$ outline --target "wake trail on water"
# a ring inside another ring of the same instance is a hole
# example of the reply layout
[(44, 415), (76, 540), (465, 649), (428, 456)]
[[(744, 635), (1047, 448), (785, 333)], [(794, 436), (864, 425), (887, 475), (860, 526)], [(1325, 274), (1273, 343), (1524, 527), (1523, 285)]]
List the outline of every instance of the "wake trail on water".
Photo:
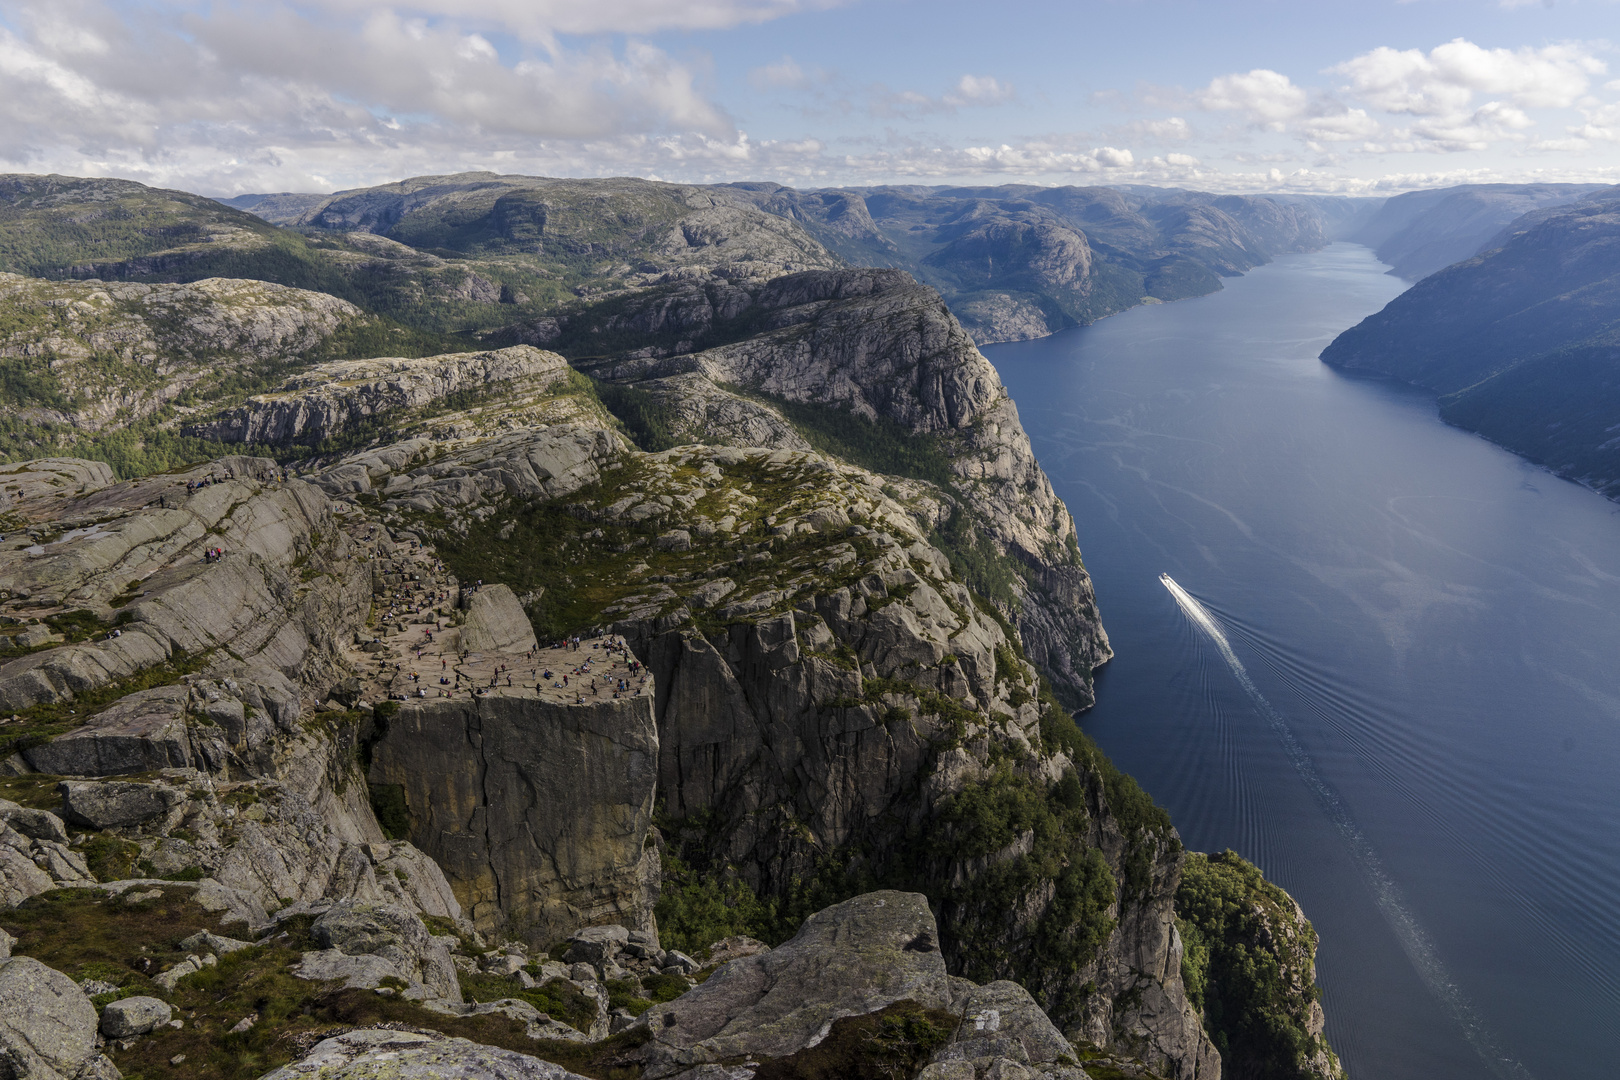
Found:
[(1506, 1080), (1533, 1080), (1532, 1074), (1519, 1062), (1506, 1056), (1478, 1013), (1449, 974), (1434, 943), (1408, 905), (1366, 836), (1362, 833), (1340, 797), (1325, 780), (1280, 713), (1260, 691), (1237, 656), (1220, 621), (1167, 573), (1161, 573), (1160, 580), (1190, 622), (1211, 641), (1242, 689), (1249, 696), (1281, 742), (1292, 766), (1316, 797), (1370, 885), (1376, 903), (1423, 982), (1457, 1022), (1470, 1045), (1493, 1074)]

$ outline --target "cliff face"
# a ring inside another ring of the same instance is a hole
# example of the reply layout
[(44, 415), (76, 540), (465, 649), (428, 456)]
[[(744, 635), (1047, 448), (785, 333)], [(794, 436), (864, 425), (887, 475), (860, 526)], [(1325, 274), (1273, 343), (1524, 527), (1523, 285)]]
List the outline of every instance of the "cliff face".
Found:
[[(371, 476), (385, 520), (417, 521), (461, 579), (501, 577), (533, 601), (543, 623), (588, 600), (646, 667), (656, 728), (656, 804), (667, 846), (717, 880), (732, 872), (755, 895), (791, 911), (889, 883), (922, 890), (941, 905), (941, 945), (952, 964), (976, 978), (1018, 977), (1075, 1037), (1137, 1056), (1167, 1076), (1215, 1076), (1214, 1055), (1180, 989), (1180, 963), (1170, 930), (1180, 848), (1162, 815), (1120, 822), (1110, 800), (1146, 798), (1108, 778), (1076, 733), (1063, 743), (1061, 709), (1038, 699), (1037, 676), (999, 616), (955, 578), (948, 555), (930, 544), (925, 524), (939, 516), (939, 490), (926, 482), (881, 477), (804, 451), (691, 447), (605, 460), (554, 491), (564, 513), (545, 513), (491, 496), (490, 513), (448, 499), (416, 512), (425, 489)], [(571, 791), (594, 811), (526, 830), (543, 839), (562, 827), (590, 857), (546, 857), (617, 893), (620, 921), (633, 921), (634, 833), (583, 837), (587, 823), (641, 798), (643, 773), (614, 765), (620, 788), (583, 779), (575, 750), (495, 750), (489, 719), (434, 703), (405, 706), (373, 753), (372, 781), (403, 784), (417, 844), (444, 857), (447, 874), (467, 909), (518, 921), (523, 889), (489, 883), (510, 873), (476, 792)], [(976, 827), (966, 807), (1008, 795), (1042, 807), (1064, 798), (1063, 825), (1047, 810), (1040, 833), (960, 856), (956, 835)], [(557, 754), (575, 773), (553, 777), (543, 766), (494, 784), (494, 758), (543, 762)], [(430, 762), (458, 762), (456, 783), (409, 779)], [(501, 539), (518, 552), (544, 544), (551, 563), (495, 555)], [(557, 723), (542, 722), (530, 738), (558, 748)], [(1084, 882), (1064, 885), (1063, 863), (1086, 866)], [(551, 809), (520, 796), (511, 801), (532, 818)], [(1073, 968), (1048, 963), (1055, 948), (1074, 958)], [(576, 915), (595, 895), (580, 887)]]
[[(1079, 554), (1074, 523), (1035, 460), (1013, 404), (996, 373), (934, 293), (898, 271), (843, 271), (785, 276), (774, 281), (733, 318), (758, 332), (738, 342), (664, 359), (630, 357), (597, 363), (591, 371), (650, 392), (677, 416), (680, 437), (799, 448), (813, 444), (851, 452), (836, 433), (844, 415), (869, 419), (914, 441), (906, 454), (871, 448), (856, 461), (939, 484), (945, 496), (931, 525), (957, 538), (954, 557), (975, 588), (1016, 619), (1030, 656), (1074, 702), (1090, 704), (1092, 670), (1111, 655)], [(816, 406), (816, 413), (788, 418), (771, 400)], [(736, 388), (764, 395), (764, 400), (738, 396)]]
[(517, 937), (541, 948), (583, 926), (612, 922), (650, 931), (658, 881), (657, 851), (648, 845), (659, 753), (650, 695), (580, 706), (513, 697), (406, 702), (371, 747), (370, 782), (399, 787), (411, 815), (409, 839), (443, 868), (463, 909), (480, 931), (501, 937)]
[(535, 415), (535, 406), (554, 401), (556, 384), (569, 382), (569, 369), (562, 357), (523, 345), (490, 352), (433, 356), (416, 359), (386, 358), (332, 362), (301, 370), (268, 394), (261, 394), (207, 422), (188, 426), (187, 434), (222, 442), (318, 447), (363, 431), (385, 416), (392, 427), (434, 407), (441, 413), (453, 410), (452, 402), (469, 406), (482, 398), (497, 397), (502, 424), (572, 418), (553, 409)]

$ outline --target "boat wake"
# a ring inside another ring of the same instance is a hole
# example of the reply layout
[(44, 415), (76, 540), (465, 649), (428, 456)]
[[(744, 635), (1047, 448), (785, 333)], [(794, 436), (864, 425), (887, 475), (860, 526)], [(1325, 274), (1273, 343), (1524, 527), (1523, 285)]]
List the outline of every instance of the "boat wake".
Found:
[(1504, 1055), (1480, 1016), (1448, 973), (1434, 944), (1404, 899), (1368, 840), (1358, 827), (1340, 797), (1325, 780), (1284, 719), (1261, 692), (1236, 654), (1219, 620), (1167, 573), (1161, 573), (1160, 580), (1187, 618), (1213, 644), (1235, 678), (1281, 742), (1292, 766), (1316, 797), (1369, 884), (1376, 903), (1421, 979), (1458, 1023), (1468, 1041), (1492, 1074), (1505, 1080), (1533, 1080), (1523, 1064)]

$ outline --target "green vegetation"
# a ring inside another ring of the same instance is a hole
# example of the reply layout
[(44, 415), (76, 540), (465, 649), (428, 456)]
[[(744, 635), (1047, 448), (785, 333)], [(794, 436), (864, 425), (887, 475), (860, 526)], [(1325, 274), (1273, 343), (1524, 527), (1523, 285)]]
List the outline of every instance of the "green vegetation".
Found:
[(743, 935), (764, 939), (774, 921), (774, 911), (737, 877), (712, 873), (696, 873), (677, 856), (666, 854), (662, 860), (662, 885), (655, 911), (662, 944), (701, 959), (706, 956), (709, 945), (728, 936)]
[(174, 658), (139, 672), (132, 676), (99, 687), (78, 692), (71, 702), (40, 703), (18, 711), (19, 721), (5, 725), (6, 737), (0, 740), (0, 758), (43, 743), (57, 736), (82, 725), (94, 714), (120, 698), (138, 691), (177, 683), (187, 675), (202, 670), (212, 661), (212, 653), (204, 653), (192, 658), (177, 649)]
[(638, 981), (634, 979), (608, 980), (604, 985), (609, 992), (609, 1009), (623, 1008), (637, 1017), (656, 1004), (671, 1001), (683, 995), (690, 988), (686, 980), (677, 976), (653, 974)]
[(942, 450), (939, 436), (913, 432), (904, 425), (884, 417), (869, 419), (843, 408), (791, 400), (762, 392), (728, 385), (727, 390), (764, 401), (780, 412), (815, 449), (879, 474), (904, 476), (948, 487), (953, 479), (949, 456)]
[[(997, 552), (993, 544), (960, 508), (956, 508), (942, 527), (930, 532), (930, 541), (950, 558), (953, 572), (978, 594), (1008, 611), (1015, 612), (1020, 609), (1019, 588), (1023, 566), (1010, 556)], [(1016, 640), (1016, 635), (1009, 634), (1009, 640)]]
[(403, 785), (367, 783), (369, 800), (380, 827), (389, 840), (409, 840), (411, 828), (411, 816), (406, 800)]
[(103, 832), (88, 839), (80, 850), (91, 873), (98, 881), (114, 881), (136, 876), (136, 865), (140, 855), (140, 845)]
[(57, 790), (61, 777), (35, 773), (30, 773), (16, 777), (0, 777), (0, 797), (27, 807), (60, 812), (63, 804), (62, 796)]
[(591, 380), (600, 403), (621, 423), (626, 433), (640, 450), (654, 454), (679, 444), (672, 433), (673, 411), (658, 400), (653, 394), (635, 387), (593, 378)]
[[(565, 505), (557, 502), (510, 503), (462, 533), (450, 531), (442, 517), (423, 514), (415, 523), (433, 538), (440, 556), (459, 579), (507, 583), (517, 594), (542, 593), (527, 609), (538, 636), (545, 641), (602, 623), (605, 611), (631, 596), (644, 593), (661, 577), (694, 583), (720, 568), (738, 584), (738, 597), (776, 581), (795, 567), (820, 566), (826, 549), (848, 544), (861, 556), (841, 572), (822, 572), (817, 588), (834, 588), (859, 579), (859, 562), (875, 557), (875, 549), (866, 540), (827, 533), (800, 533), (785, 541), (741, 543), (733, 536), (693, 537), (691, 551), (657, 551), (651, 541), (670, 524), (658, 516), (636, 524), (597, 520), (598, 510), (630, 494), (657, 494), (657, 483), (635, 462), (606, 472), (600, 481), (573, 494)], [(726, 485), (709, 489), (688, 514), (720, 518), (727, 491), (745, 490), (757, 502), (736, 514), (755, 537), (764, 532), (764, 518), (813, 502), (826, 475), (813, 470), (769, 469), (755, 459), (723, 467)], [(696, 469), (683, 466), (676, 479), (696, 478)], [(764, 559), (748, 560), (748, 551), (768, 552)], [(638, 575), (631, 570), (643, 562), (648, 568)], [(698, 616), (699, 626), (712, 616)]]
[(909, 1080), (926, 1064), (932, 1053), (951, 1039), (961, 1021), (955, 1014), (926, 1007), (906, 999), (869, 1014), (836, 1020), (825, 1038), (815, 1045), (787, 1057), (763, 1061), (755, 1072), (755, 1080)]
[(1258, 869), (1230, 850), (1210, 857), (1189, 852), (1176, 898), (1177, 922), (1184, 944), (1183, 976), (1190, 999), (1199, 1010), (1227, 1068), (1261, 1080), (1304, 1080), (1318, 1075), (1307, 1068), (1308, 1059), (1329, 1049), (1305, 1029), (1318, 992), (1311, 980), (1316, 937), (1310, 925), (1297, 915), (1293, 902), (1281, 889), (1265, 880)]
[[(972, 876), (963, 887), (945, 890), (963, 975), (982, 982), (1009, 975), (1009, 967), (1033, 975), (1038, 970), (1044, 981), (1072, 976), (1093, 959), (1115, 924), (1109, 913), (1118, 888), (1101, 850), (1087, 845), (1089, 817), (1082, 798), (1076, 798), (1079, 778), (1043, 790), (1036, 782), (1004, 765), (985, 783), (971, 786), (946, 802), (930, 841), (940, 862), (989, 857), (989, 864)], [(1032, 932), (1011, 940), (1004, 929), (1006, 912), (1027, 909), (1050, 886), (1054, 891)], [(1065, 981), (1054, 1004), (1057, 1014), (1074, 1015), (1084, 1004), (1082, 992)]]
[[(112, 1043), (106, 1050), (127, 1080), (251, 1080), (296, 1058), (318, 1039), (352, 1028), (390, 1024), (433, 1031), (544, 1058), (595, 1080), (634, 1080), (641, 1070), (628, 1056), (645, 1040), (645, 1033), (629, 1032), (592, 1044), (530, 1040), (523, 1023), (498, 1015), (459, 1018), (433, 1013), (400, 998), (298, 979), (288, 970), (317, 945), (309, 933), (312, 916), (293, 917), (280, 923), (289, 936), (220, 956), (216, 965), (181, 980), (169, 995), (150, 979), (186, 956), (178, 942), (200, 929), (240, 937), (240, 927), (224, 926), (194, 901), (194, 890), (167, 886), (154, 898), (132, 902), (90, 889), (62, 889), (43, 894), (0, 914), (0, 927), (18, 938), (17, 952), (37, 959), (77, 980), (96, 977), (121, 988), (113, 997), (140, 994), (167, 999), (185, 1023), (181, 1029), (162, 1028), (125, 1050)], [(560, 1020), (570, 1002), (563, 994), (541, 995)], [(233, 1034), (229, 1030), (248, 1015), (258, 1017), (251, 1030)], [(512, 983), (503, 980), (501, 997), (521, 996)]]
[(575, 988), (567, 980), (554, 978), (539, 987), (523, 988), (508, 978), (489, 975), (460, 973), (458, 977), (464, 998), (469, 1001), (486, 1002), (512, 998), (526, 1001), (552, 1018), (587, 1033), (598, 1015), (596, 1002)]

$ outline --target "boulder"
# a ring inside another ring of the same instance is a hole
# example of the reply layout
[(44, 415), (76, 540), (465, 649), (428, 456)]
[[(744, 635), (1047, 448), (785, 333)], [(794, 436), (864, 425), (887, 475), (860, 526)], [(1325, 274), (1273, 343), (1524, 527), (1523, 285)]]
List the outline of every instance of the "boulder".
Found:
[(32, 839), (67, 844), (70, 840), (61, 818), (55, 814), (45, 810), (27, 808), (0, 798), (0, 820), (21, 834)]
[(193, 766), (191, 742), (185, 716), (189, 690), (184, 684), (154, 688), (128, 695), (91, 718), (85, 725), (43, 745), (24, 752), (29, 764), (37, 771), (56, 775), (103, 776)]
[(722, 964), (738, 958), (757, 955), (770, 951), (770, 947), (763, 942), (744, 935), (733, 935), (712, 944), (709, 949), (708, 960), (710, 964)]
[(937, 1051), (932, 1060), (939, 1063), (965, 1061), (986, 1069), (997, 1059), (1005, 1059), (1023, 1065), (1048, 1065), (1075, 1057), (1074, 1049), (1040, 1008), (1025, 988), (1014, 982), (1003, 980), (969, 988), (958, 1000), (959, 1012), (963, 1019), (952, 1042)]
[(0, 960), (9, 959), (12, 954), (12, 950), (16, 943), (16, 939), (8, 934), (4, 929), (0, 929)]
[(495, 584), (481, 587), (468, 598), (466, 619), (460, 629), (461, 647), (468, 652), (524, 652), (538, 647), (533, 628), (517, 597), (507, 585)]
[(525, 1023), (527, 1038), (579, 1042), (589, 1041), (590, 1036), (541, 1012), (533, 1005), (525, 1000), (507, 998), (491, 1002), (469, 1003), (454, 1003), (431, 999), (423, 1004), (430, 1011), (459, 1017), (499, 1014)]
[(659, 535), (655, 541), (655, 548), (664, 551), (681, 552), (690, 550), (692, 546), (691, 535), (689, 531), (684, 529), (673, 529)]
[(159, 999), (146, 996), (134, 996), (109, 1003), (102, 1011), (99, 1030), (108, 1038), (119, 1039), (147, 1033), (170, 1022), (172, 1011), (170, 1005)]
[(83, 856), (61, 843), (48, 840), (35, 840), (33, 844), (33, 856), (35, 863), (47, 872), (56, 884), (73, 886), (95, 884), (96, 880), (89, 870)]
[(952, 989), (937, 942), (936, 924), (924, 895), (885, 890), (860, 896), (810, 916), (792, 940), (768, 952), (731, 961), (696, 988), (675, 1001), (654, 1006), (640, 1017), (652, 1037), (646, 1048), (647, 1080), (670, 1076), (695, 1066), (759, 1056), (784, 1057), (813, 1044), (841, 1017), (862, 1015), (906, 999), (930, 1008), (949, 1008)]
[(569, 947), (563, 958), (568, 963), (604, 964), (610, 961), (629, 945), (630, 931), (622, 925), (610, 925), (583, 929), (575, 933), (569, 940)]
[(16, 957), (0, 962), (0, 1075), (20, 1080), (69, 1080), (96, 1056), (97, 1011), (69, 977), (29, 957)]
[(262, 1080), (302, 1080), (308, 1076), (326, 1080), (371, 1080), (381, 1075), (400, 1080), (584, 1080), (560, 1066), (524, 1054), (430, 1034), (369, 1029), (353, 1031), (319, 1042), (305, 1058), (267, 1074)]
[(346, 901), (334, 904), (312, 925), (312, 934), (325, 951), (306, 953), (293, 972), (304, 979), (345, 979), (346, 985), (373, 988), (391, 976), (410, 984), (404, 996), (415, 999), (442, 998), (458, 1002), (462, 1000), (454, 964), (445, 945), (433, 937), (416, 914), (396, 905)]
[(167, 993), (172, 993), (180, 980), (201, 971), (205, 967), (218, 961), (212, 954), (201, 957), (193, 955), (153, 977), (152, 981)]
[(63, 792), (66, 818), (75, 824), (97, 830), (134, 827), (161, 817), (185, 800), (184, 793), (164, 785), (128, 782), (66, 781), (59, 786)]
[(7, 843), (7, 833), (26, 843), (26, 839), (14, 831), (0, 825), (0, 909), (13, 907), (34, 896), (54, 888), (55, 884), (49, 875), (35, 864), (26, 853), (26, 846), (21, 850)]
[(188, 951), (209, 952), (221, 955), (226, 954), (250, 947), (253, 943), (214, 934), (205, 930), (192, 935), (179, 943), (179, 947)]

